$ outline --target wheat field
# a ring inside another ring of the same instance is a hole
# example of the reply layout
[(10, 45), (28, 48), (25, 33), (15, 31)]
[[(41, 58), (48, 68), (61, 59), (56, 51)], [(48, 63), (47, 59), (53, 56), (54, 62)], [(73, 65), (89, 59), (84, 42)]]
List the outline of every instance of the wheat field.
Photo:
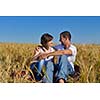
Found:
[[(31, 71), (29, 67), (31, 63), (33, 55), (35, 54), (33, 52), (34, 48), (38, 45), (34, 44), (27, 44), (9, 43), (0, 43), (0, 82), (3, 83), (34, 83), (36, 82), (34, 78), (31, 80), (28, 79), (29, 75), (30, 72), (31, 74)], [(100, 81), (100, 45), (90, 44), (75, 44), (77, 48), (78, 52), (75, 64), (77, 64), (80, 68), (80, 77), (78, 81), (76, 82), (81, 83), (99, 83)], [(73, 81), (73, 79), (69, 77), (69, 81), (68, 82), (72, 83)]]

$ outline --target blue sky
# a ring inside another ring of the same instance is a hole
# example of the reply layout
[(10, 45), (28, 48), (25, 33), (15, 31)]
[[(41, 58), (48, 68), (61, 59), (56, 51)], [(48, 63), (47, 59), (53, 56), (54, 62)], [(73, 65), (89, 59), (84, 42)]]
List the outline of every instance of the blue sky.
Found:
[(40, 38), (43, 33), (49, 33), (54, 36), (54, 42), (58, 43), (59, 41), (59, 35), (62, 31), (66, 31), (66, 30), (71, 32), (72, 36), (72, 42), (77, 43), (91, 43), (100, 44), (100, 16), (0, 16), (0, 42), (10, 42), (27, 43), (39, 43)]

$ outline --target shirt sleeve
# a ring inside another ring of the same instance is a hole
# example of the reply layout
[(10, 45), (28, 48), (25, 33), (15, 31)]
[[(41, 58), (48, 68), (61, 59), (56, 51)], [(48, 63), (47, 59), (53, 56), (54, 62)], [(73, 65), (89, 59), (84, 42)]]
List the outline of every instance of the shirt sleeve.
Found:
[(76, 56), (77, 52), (77, 51), (76, 47), (73, 46), (69, 48), (72, 52), (72, 55), (75, 56)]
[(60, 44), (53, 47), (55, 48), (53, 49), (58, 50), (63, 50), (64, 48), (64, 46)]
[(54, 52), (56, 50), (52, 47), (50, 52)]

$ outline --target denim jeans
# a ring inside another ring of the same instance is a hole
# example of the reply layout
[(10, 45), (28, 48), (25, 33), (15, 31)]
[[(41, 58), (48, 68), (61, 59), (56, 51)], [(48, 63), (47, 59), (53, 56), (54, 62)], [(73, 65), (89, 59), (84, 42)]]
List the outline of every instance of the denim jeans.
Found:
[(41, 61), (32, 63), (30, 66), (30, 68), (32, 71), (35, 77), (36, 81), (40, 81), (42, 77), (42, 73), (41, 72), (44, 62), (42, 59)]
[[(45, 71), (43, 79), (42, 78), (43, 83), (52, 83), (53, 81), (53, 77), (54, 65), (52, 61), (52, 60), (47, 61), (43, 60), (41, 60), (35, 63), (31, 64), (30, 68), (35, 76), (36, 80), (39, 81), (41, 80), (41, 74), (40, 76), (42, 69), (43, 65), (44, 66), (46, 70)], [(34, 73), (34, 67), (36, 67), (37, 71), (38, 72)]]
[(54, 69), (54, 65), (52, 61), (47, 61), (45, 62), (46, 72), (43, 79), (43, 83), (53, 83), (53, 75)]
[(62, 55), (58, 57), (59, 61), (58, 59), (58, 63), (59, 64), (55, 65), (56, 69), (55, 77), (56, 75), (56, 81), (60, 79), (68, 80), (67, 79), (67, 78), (69, 74), (73, 74), (74, 73), (74, 69), (73, 69), (71, 64), (70, 64), (68, 60), (68, 56), (66, 55)]

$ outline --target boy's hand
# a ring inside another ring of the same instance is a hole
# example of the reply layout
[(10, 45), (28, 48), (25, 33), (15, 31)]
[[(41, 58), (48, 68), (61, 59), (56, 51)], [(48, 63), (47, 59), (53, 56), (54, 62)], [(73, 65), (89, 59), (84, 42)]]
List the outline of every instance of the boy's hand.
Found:
[(38, 58), (39, 60), (44, 59), (48, 57), (47, 53), (44, 53), (40, 55), (39, 56)]

